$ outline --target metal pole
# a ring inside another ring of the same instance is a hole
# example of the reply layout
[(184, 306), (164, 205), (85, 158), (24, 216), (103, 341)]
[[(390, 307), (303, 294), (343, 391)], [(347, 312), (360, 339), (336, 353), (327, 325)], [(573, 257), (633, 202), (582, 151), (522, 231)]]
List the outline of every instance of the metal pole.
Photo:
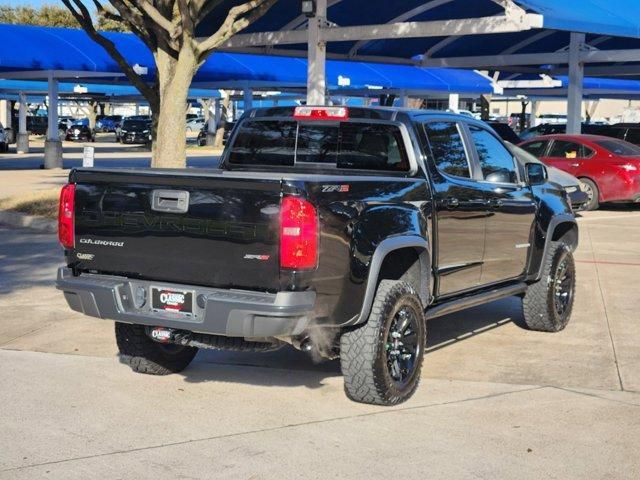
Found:
[(58, 80), (54, 78), (50, 78), (48, 82), (48, 95), (49, 99), (48, 112), (48, 131), (47, 140), (57, 141), (59, 139), (58, 130)]
[(27, 123), (26, 119), (27, 115), (27, 98), (25, 94), (21, 92), (19, 95), (19, 133), (23, 134), (27, 134)]
[(531, 127), (537, 126), (537, 116), (538, 112), (539, 102), (535, 100), (534, 99), (531, 103), (530, 124)]
[(572, 32), (570, 36), (569, 57), (569, 76), (568, 97), (567, 120), (567, 134), (581, 134), (581, 129), (582, 105), (583, 93), (584, 65), (580, 60), (580, 54), (585, 41), (585, 34)]
[(405, 91), (404, 90), (400, 92), (401, 100), (401, 106), (404, 108), (408, 108), (409, 106), (409, 97)]
[(243, 96), (244, 110), (245, 112), (251, 109), (252, 108), (253, 98), (253, 93), (251, 88), (247, 86), (247, 87), (244, 88), (243, 92)]
[(27, 96), (21, 92), (19, 94), (19, 110), (18, 133), (16, 137), (16, 149), (17, 153), (29, 153), (29, 136), (27, 130)]
[(449, 110), (453, 111), (454, 112), (459, 112), (459, 94), (457, 94), (451, 93), (453, 94), (449, 94)]
[(326, 101), (325, 97), (326, 85), (326, 43), (320, 39), (320, 30), (326, 21), (327, 9), (327, 0), (316, 0), (316, 16), (308, 19), (308, 68), (307, 91), (307, 105), (325, 105)]
[(62, 144), (59, 139), (58, 128), (58, 80), (50, 75), (48, 81), (48, 95), (49, 99), (48, 110), (48, 131), (47, 138), (45, 142), (44, 161), (44, 168), (62, 168), (63, 164), (62, 159)]

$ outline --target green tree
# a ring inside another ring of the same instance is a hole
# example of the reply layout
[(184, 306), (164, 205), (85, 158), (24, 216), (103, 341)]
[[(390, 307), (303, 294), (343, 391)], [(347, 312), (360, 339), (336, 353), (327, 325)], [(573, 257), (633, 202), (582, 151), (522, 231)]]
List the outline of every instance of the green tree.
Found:
[(125, 22), (118, 19), (117, 12), (113, 8), (108, 5), (105, 5), (103, 10), (98, 11), (95, 22), (96, 30), (101, 31), (129, 32), (130, 31)]
[[(114, 60), (132, 83), (148, 101), (153, 113), (154, 140), (153, 144), (152, 167), (183, 167), (186, 163), (186, 115), (188, 90), (195, 74), (210, 54), (232, 36), (248, 26), (264, 14), (278, 0), (248, 0), (229, 9), (218, 31), (203, 40), (196, 37), (196, 27), (220, 4), (221, 0), (110, 0), (110, 4), (118, 13), (109, 12), (101, 0), (61, 0), (92, 39), (102, 46)], [(156, 69), (156, 82), (150, 85), (135, 72), (113, 42), (99, 32), (94, 24), (90, 9), (86, 4), (96, 8), (98, 12), (107, 18), (127, 26), (152, 52)]]
[(31, 6), (5, 6), (0, 6), (0, 23), (47, 26), (58, 27), (64, 27), (79, 28), (78, 22), (66, 8), (53, 5), (43, 5), (37, 9)]

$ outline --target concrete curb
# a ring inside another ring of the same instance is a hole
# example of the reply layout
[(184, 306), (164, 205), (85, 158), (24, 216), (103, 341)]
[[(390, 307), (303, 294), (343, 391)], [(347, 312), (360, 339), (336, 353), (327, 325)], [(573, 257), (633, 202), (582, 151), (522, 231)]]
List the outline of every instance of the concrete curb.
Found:
[(29, 215), (14, 211), (0, 211), (0, 223), (15, 227), (27, 228), (44, 233), (57, 233), (57, 221), (37, 216)]

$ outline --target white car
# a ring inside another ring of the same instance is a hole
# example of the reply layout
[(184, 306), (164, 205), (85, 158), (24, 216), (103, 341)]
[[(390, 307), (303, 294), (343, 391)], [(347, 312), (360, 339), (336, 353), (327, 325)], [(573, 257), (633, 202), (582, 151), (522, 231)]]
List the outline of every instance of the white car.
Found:
[(205, 121), (204, 117), (197, 117), (186, 121), (186, 131), (189, 132), (199, 132), (204, 127)]

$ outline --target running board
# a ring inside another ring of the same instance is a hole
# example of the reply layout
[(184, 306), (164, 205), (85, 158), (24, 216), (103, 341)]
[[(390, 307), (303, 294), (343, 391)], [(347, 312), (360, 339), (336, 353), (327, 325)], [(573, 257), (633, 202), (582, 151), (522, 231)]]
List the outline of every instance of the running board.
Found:
[(430, 319), (442, 316), (496, 300), (520, 294), (525, 292), (527, 288), (527, 284), (523, 282), (490, 290), (449, 301), (431, 307), (426, 310), (426, 318)]

